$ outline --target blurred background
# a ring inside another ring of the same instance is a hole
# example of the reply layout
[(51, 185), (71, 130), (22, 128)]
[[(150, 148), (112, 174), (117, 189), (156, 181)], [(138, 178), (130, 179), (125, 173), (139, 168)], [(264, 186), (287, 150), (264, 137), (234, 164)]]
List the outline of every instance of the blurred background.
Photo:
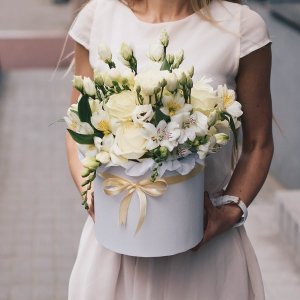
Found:
[[(61, 123), (48, 127), (50, 123), (61, 118), (69, 105), (71, 74), (67, 74), (66, 69), (70, 62), (70, 58), (64, 59), (56, 73), (54, 70), (65, 42), (66, 33), (83, 0), (0, 0), (0, 172), (0, 300), (67, 300), (67, 284), (75, 258), (82, 227), (87, 215), (80, 205), (81, 199), (73, 184), (68, 170), (64, 144), (65, 126)], [(273, 43), (273, 66), (272, 85), (274, 114), (278, 127), (274, 123), (275, 153), (270, 174), (263, 189), (250, 208), (250, 215), (246, 227), (255, 248), (262, 271), (267, 300), (289, 300), (300, 299), (300, 137), (300, 123), (299, 119), (300, 105), (299, 81), (300, 77), (300, 1), (250, 1), (246, 3), (262, 15), (268, 25)], [(65, 55), (72, 52), (72, 41), (67, 41)]]

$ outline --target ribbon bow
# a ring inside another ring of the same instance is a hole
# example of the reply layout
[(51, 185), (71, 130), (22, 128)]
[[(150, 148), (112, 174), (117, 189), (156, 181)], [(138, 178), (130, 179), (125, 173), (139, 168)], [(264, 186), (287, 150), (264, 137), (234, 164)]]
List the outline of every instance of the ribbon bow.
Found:
[(129, 180), (112, 174), (108, 172), (97, 174), (104, 179), (103, 184), (103, 189), (106, 195), (112, 196), (116, 196), (125, 191), (126, 193), (120, 204), (119, 213), (119, 223), (122, 225), (126, 225), (129, 207), (131, 202), (133, 193), (137, 192), (139, 200), (139, 207), (140, 211), (138, 223), (136, 229), (136, 233), (140, 230), (144, 222), (146, 214), (147, 206), (147, 195), (154, 197), (158, 197), (163, 195), (166, 191), (169, 184), (175, 184), (189, 179), (195, 176), (200, 173), (203, 169), (203, 165), (197, 165), (189, 174), (185, 175), (177, 175), (164, 178), (160, 178), (153, 182), (148, 179), (144, 179), (139, 182), (133, 182)]
[(145, 179), (137, 183), (128, 180), (114, 175), (109, 173), (104, 173), (100, 175), (105, 179), (103, 183), (103, 188), (106, 195), (112, 196), (116, 196), (124, 191), (128, 192), (127, 193), (121, 202), (119, 212), (119, 223), (122, 225), (126, 225), (128, 211), (132, 198), (133, 193), (137, 192), (139, 199), (139, 207), (140, 211), (138, 223), (136, 229), (136, 233), (140, 230), (144, 222), (146, 214), (147, 206), (147, 199), (146, 195), (157, 197), (162, 196), (167, 189), (168, 183), (163, 179), (158, 179), (154, 182)]

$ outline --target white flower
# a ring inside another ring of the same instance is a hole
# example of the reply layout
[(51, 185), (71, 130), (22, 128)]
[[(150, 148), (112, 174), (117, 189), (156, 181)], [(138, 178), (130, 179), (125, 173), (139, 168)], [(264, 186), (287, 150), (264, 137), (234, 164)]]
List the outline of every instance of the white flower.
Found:
[(206, 144), (198, 146), (197, 153), (199, 157), (202, 161), (203, 158), (204, 160), (205, 158), (209, 152), (211, 143), (210, 141), (206, 143)]
[(187, 111), (191, 111), (192, 110), (192, 106), (190, 104), (186, 104), (185, 101), (185, 100), (180, 94), (180, 93), (175, 94), (177, 95), (164, 96), (162, 100), (163, 106), (161, 109), (161, 110), (164, 114), (169, 116), (173, 116), (176, 114)]
[(237, 101), (236, 100), (236, 95), (234, 90), (230, 89), (227, 88), (226, 84), (224, 85), (219, 85), (218, 88), (217, 93), (219, 98), (220, 97), (222, 99), (224, 108), (228, 113), (232, 115), (233, 118), (239, 118), (243, 113), (241, 108), (242, 108), (241, 104)]
[(93, 81), (88, 77), (84, 77), (83, 82), (84, 90), (86, 94), (92, 97), (95, 96), (96, 92), (95, 85)]
[(88, 135), (90, 134), (94, 134), (94, 132), (93, 128), (89, 124), (85, 122), (81, 122), (78, 116), (78, 114), (70, 110), (68, 110), (67, 115), (64, 119), (67, 124), (68, 128), (75, 132)]
[(122, 58), (126, 61), (128, 61), (132, 58), (133, 54), (133, 50), (132, 49), (128, 44), (124, 43), (122, 43), (120, 49), (120, 54)]
[(72, 81), (73, 85), (77, 90), (82, 91), (83, 89), (83, 80), (82, 76), (74, 76)]
[(242, 106), (241, 105), (238, 101), (234, 101), (233, 103), (226, 108), (226, 111), (234, 118), (238, 118), (243, 114), (242, 110)]
[(114, 138), (112, 134), (110, 134), (103, 137), (104, 138), (96, 137), (94, 139), (95, 146), (98, 151), (98, 152), (96, 155), (96, 159), (102, 163), (102, 164), (106, 164), (110, 162), (111, 158), (111, 156), (110, 152), (114, 142)]
[(127, 68), (123, 71), (122, 71), (121, 75), (122, 79), (122, 83), (125, 83), (131, 87), (133, 87), (135, 82), (135, 77), (134, 73), (129, 69)]
[(166, 121), (162, 120), (163, 121), (160, 121), (156, 128), (152, 123), (144, 123), (143, 127), (145, 128), (145, 137), (148, 141), (146, 145), (147, 150), (152, 150), (158, 147), (158, 146), (162, 146), (166, 147), (170, 151), (171, 151), (178, 145), (178, 141), (177, 141), (180, 136), (180, 130), (179, 126), (176, 122), (172, 122), (168, 123)]
[(217, 144), (219, 145), (223, 145), (227, 144), (228, 140), (229, 140), (229, 136), (227, 134), (223, 133), (218, 133), (214, 135), (214, 137), (216, 141)]
[(165, 74), (164, 71), (156, 70), (149, 70), (142, 73), (140, 73), (135, 77), (136, 85), (141, 87), (142, 93), (146, 96), (150, 96), (154, 94), (155, 89), (156, 89), (161, 86), (160, 85), (161, 80), (163, 79)]
[(121, 78), (121, 76), (120, 71), (115, 68), (111, 68), (113, 69), (109, 69), (103, 73), (103, 80), (105, 85), (111, 87), (113, 86), (113, 81), (120, 82)]
[(105, 110), (109, 113), (110, 117), (118, 119), (118, 120), (123, 122), (128, 121), (132, 120), (131, 119), (132, 114), (137, 105), (137, 100), (136, 95), (134, 92), (125, 90), (127, 91), (123, 91), (120, 93), (111, 95), (108, 100), (104, 107)]
[(131, 122), (127, 122), (129, 123), (124, 123), (117, 129), (115, 137), (115, 141), (113, 146), (112, 151), (115, 155), (127, 159), (138, 159), (142, 157), (146, 152), (146, 144), (147, 140), (145, 138), (143, 134), (143, 129), (140, 125), (136, 125)]
[(132, 114), (132, 119), (134, 123), (138, 123), (142, 125), (145, 122), (150, 122), (154, 114), (152, 106), (149, 104), (147, 105), (137, 105)]
[(78, 150), (84, 155), (82, 156), (88, 157), (86, 156), (91, 157), (95, 157), (97, 153), (97, 149), (94, 144), (77, 144), (78, 148)]
[(149, 49), (148, 53), (148, 57), (153, 61), (158, 62), (162, 62), (165, 56), (164, 50), (164, 46), (162, 44), (156, 43), (157, 44), (152, 44)]
[(108, 112), (102, 110), (92, 114), (91, 121), (91, 122), (95, 128), (103, 133), (104, 135), (108, 135), (115, 132), (118, 124), (117, 120), (110, 118)]
[(161, 34), (160, 39), (161, 44), (165, 47), (167, 47), (169, 43), (169, 38), (168, 34), (166, 30), (162, 30)]
[(164, 78), (167, 82), (167, 83), (166, 87), (169, 92), (172, 92), (176, 90), (178, 86), (178, 81), (177, 76), (173, 73), (168, 72), (164, 74)]
[(173, 67), (173, 68), (177, 69), (175, 68), (179, 68), (179, 67), (183, 61), (184, 59), (184, 51), (182, 50), (180, 50), (175, 56)]
[(103, 85), (104, 81), (103, 82), (103, 77), (101, 73), (101, 72), (96, 69), (94, 71), (94, 81), (96, 84)]
[(221, 98), (217, 97), (213, 89), (209, 84), (210, 80), (208, 80), (204, 78), (203, 77), (200, 81), (195, 84), (191, 91), (191, 103), (192, 105), (194, 110), (199, 111), (203, 113), (208, 116), (220, 105), (221, 105)]
[(101, 103), (99, 99), (94, 99), (90, 98), (89, 100), (89, 104), (92, 112), (93, 113), (103, 110), (103, 106), (102, 101)]
[(187, 75), (191, 78), (194, 76), (194, 66), (191, 66), (187, 71)]
[(181, 133), (179, 141), (180, 144), (182, 144), (188, 140), (193, 141), (195, 140), (196, 136), (205, 136), (208, 132), (208, 119), (205, 115), (200, 112), (197, 112), (197, 111), (192, 114), (186, 113), (182, 113), (171, 118), (171, 120), (178, 123), (181, 129)]
[(104, 44), (100, 44), (98, 48), (98, 54), (100, 59), (106, 63), (111, 62), (112, 59), (112, 55), (111, 51), (108, 46)]

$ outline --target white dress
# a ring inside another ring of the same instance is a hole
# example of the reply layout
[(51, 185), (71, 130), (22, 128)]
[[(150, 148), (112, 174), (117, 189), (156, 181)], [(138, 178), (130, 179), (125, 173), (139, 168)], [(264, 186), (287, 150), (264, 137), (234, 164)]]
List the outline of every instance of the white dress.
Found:
[[(264, 300), (264, 292), (261, 275), (255, 254), (244, 228), (233, 229), (215, 238), (195, 252), (189, 251), (172, 256), (159, 258), (148, 258), (132, 257), (118, 254), (104, 248), (96, 241), (92, 219), (88, 217), (82, 233), (78, 254), (69, 282), (69, 300), (218, 300)], [(209, 7), (212, 16), (216, 22), (217, 26), (201, 19), (196, 13), (180, 20), (160, 23), (149, 23), (139, 20), (129, 8), (117, 0), (92, 0), (82, 9), (69, 31), (70, 36), (89, 50), (91, 67), (100, 69), (104, 66), (99, 62), (97, 51), (99, 43), (106, 43), (111, 49), (117, 63), (120, 43), (124, 41), (133, 45), (140, 69), (147, 63), (146, 53), (150, 43), (158, 39), (162, 29), (166, 29), (170, 37), (169, 51), (173, 53), (183, 48), (185, 52), (184, 66), (195, 65), (195, 79), (200, 78), (204, 75), (213, 79), (214, 85), (226, 83), (234, 89), (240, 58), (270, 43), (269, 35), (264, 20), (247, 6), (224, 1), (220, 2), (214, 0)], [(205, 189), (212, 195), (223, 189), (229, 182), (231, 175), (231, 162), (232, 144), (228, 143), (221, 151), (207, 158), (205, 176)]]

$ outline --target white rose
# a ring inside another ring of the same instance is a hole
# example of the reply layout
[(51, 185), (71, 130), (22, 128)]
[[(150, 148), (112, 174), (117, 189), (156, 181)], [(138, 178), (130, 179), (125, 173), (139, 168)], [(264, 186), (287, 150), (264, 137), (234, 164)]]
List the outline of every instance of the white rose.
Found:
[(158, 44), (158, 43), (156, 44), (152, 44), (149, 49), (148, 53), (148, 57), (152, 60), (156, 62), (162, 62), (165, 56), (164, 50), (164, 46), (162, 44)]
[(95, 84), (94, 83), (90, 78), (86, 77), (84, 77), (83, 82), (84, 90), (86, 94), (92, 97), (96, 94)]
[(136, 124), (130, 122), (122, 124), (117, 130), (115, 138), (115, 142), (112, 150), (115, 155), (120, 156), (127, 159), (138, 159), (142, 157), (146, 152), (146, 146), (147, 140), (144, 138), (143, 133), (144, 129), (138, 125), (134, 125)]
[(152, 107), (149, 103), (148, 105), (137, 105), (132, 114), (132, 119), (134, 123), (144, 124), (142, 123), (151, 121), (154, 114)]
[(222, 99), (216, 96), (216, 95), (213, 89), (208, 83), (207, 81), (203, 80), (202, 80), (197, 83), (194, 86), (191, 91), (191, 103), (193, 107), (194, 110), (199, 111), (203, 113), (207, 116), (208, 116), (215, 110), (216, 106), (218, 106), (222, 104)]
[(137, 99), (135, 93), (131, 91), (123, 91), (123, 92), (116, 94), (111, 95), (104, 108), (108, 112), (110, 116), (117, 119), (121, 121), (130, 121), (133, 112), (136, 107), (137, 103)]
[(98, 52), (99, 58), (103, 61), (107, 63), (107, 62), (111, 62), (112, 58), (112, 54), (110, 49), (109, 48), (109, 47), (104, 44), (100, 44), (98, 48)]

